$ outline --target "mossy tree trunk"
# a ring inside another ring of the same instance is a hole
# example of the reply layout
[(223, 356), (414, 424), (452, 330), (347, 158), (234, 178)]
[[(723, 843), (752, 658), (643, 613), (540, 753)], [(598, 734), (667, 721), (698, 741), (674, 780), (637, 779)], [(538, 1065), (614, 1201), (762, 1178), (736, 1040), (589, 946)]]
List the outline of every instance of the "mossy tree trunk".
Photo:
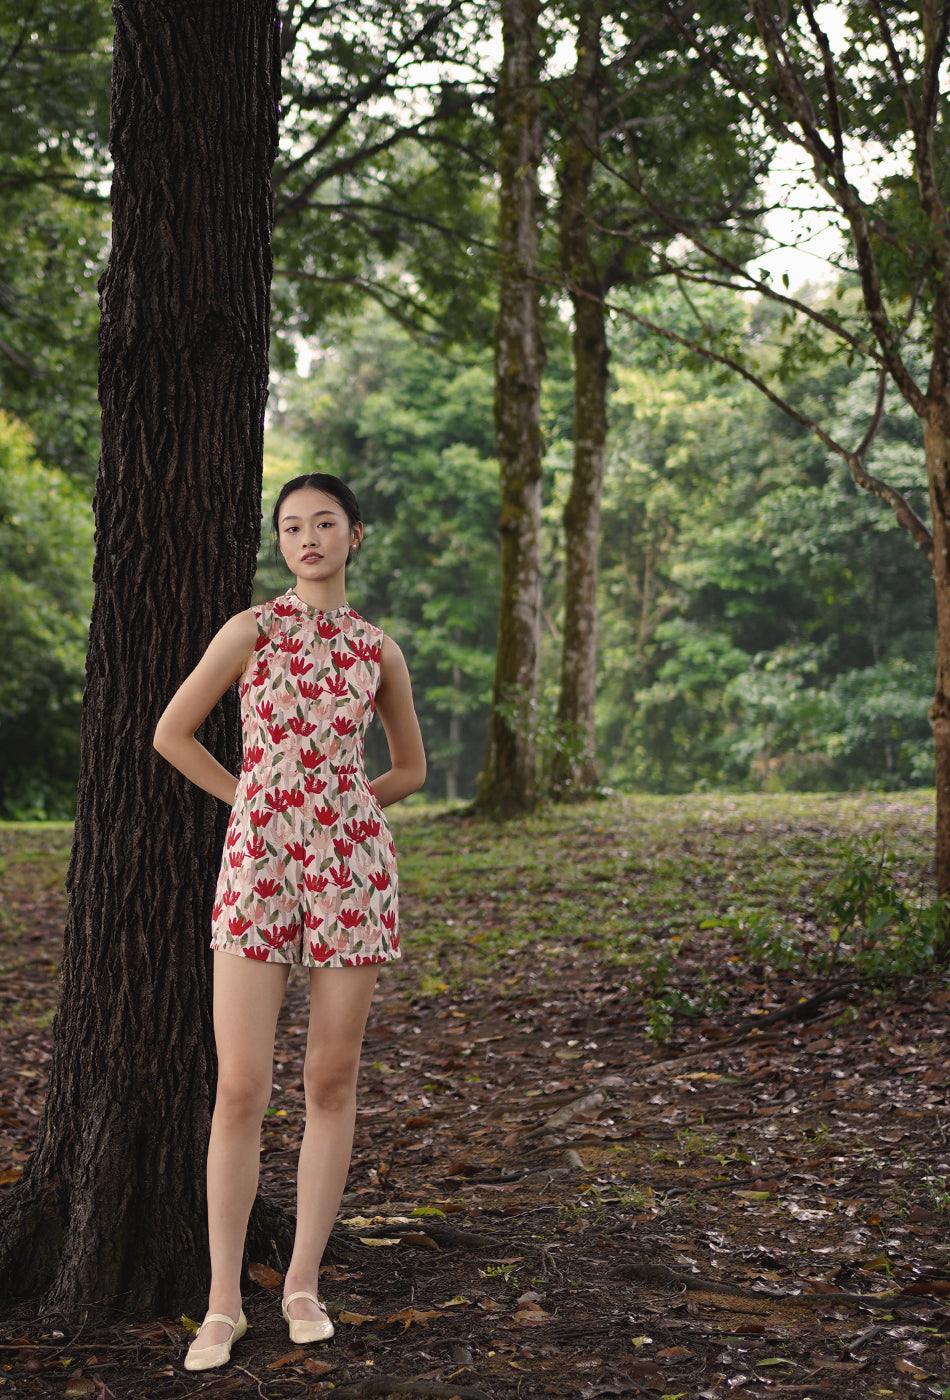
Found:
[[(153, 753), (151, 739), (158, 713), (223, 620), (249, 602), (259, 534), (263, 414), (267, 395), (272, 163), (276, 147), (277, 15), (274, 0), (116, 0), (112, 122), (114, 240), (101, 291), (100, 372), (103, 442), (96, 496), (97, 544), (75, 840), (69, 878), (61, 995), (48, 1091), (37, 1148), (0, 1214), (0, 1292), (6, 1299), (43, 1295), (45, 1309), (69, 1315), (92, 1303), (168, 1311), (199, 1300), (206, 1285), (204, 1163), (213, 1067), (207, 928), (225, 809), (189, 786)], [(203, 738), (222, 760), (237, 765), (240, 741), (236, 707), (229, 703), (210, 717)]]
[(563, 513), (565, 566), (563, 635), (557, 720), (558, 746), (552, 766), (553, 795), (562, 798), (580, 797), (598, 785), (595, 752), (595, 705), (598, 627), (597, 595), (600, 525), (607, 438), (608, 348), (602, 286), (591, 248), (590, 190), (599, 142), (599, 99), (601, 80), (600, 0), (582, 0), (577, 13), (576, 62), (571, 88), (571, 104), (558, 175), (561, 199), (560, 236), (562, 276), (571, 296), (574, 320), (572, 341), (574, 384), (572, 487)]
[(537, 180), (542, 134), (539, 82), (538, 31), (540, 0), (501, 0), (503, 55), (496, 96), (499, 166), (499, 295), (495, 350), (495, 420), (501, 482), (501, 590), (498, 644), (487, 755), (475, 805), (504, 817), (534, 808), (537, 799), (535, 746), (540, 639), (541, 573), (541, 493), (543, 445), (540, 423), (541, 382), (544, 360), (536, 270), (540, 203)]

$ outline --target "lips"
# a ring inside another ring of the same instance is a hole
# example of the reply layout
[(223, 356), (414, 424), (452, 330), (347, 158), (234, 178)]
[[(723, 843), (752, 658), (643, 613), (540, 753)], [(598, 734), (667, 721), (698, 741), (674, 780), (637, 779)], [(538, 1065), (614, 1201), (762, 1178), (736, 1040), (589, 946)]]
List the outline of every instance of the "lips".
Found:
[(317, 553), (310, 553), (302, 555), (302, 563), (321, 562), (323, 556)]

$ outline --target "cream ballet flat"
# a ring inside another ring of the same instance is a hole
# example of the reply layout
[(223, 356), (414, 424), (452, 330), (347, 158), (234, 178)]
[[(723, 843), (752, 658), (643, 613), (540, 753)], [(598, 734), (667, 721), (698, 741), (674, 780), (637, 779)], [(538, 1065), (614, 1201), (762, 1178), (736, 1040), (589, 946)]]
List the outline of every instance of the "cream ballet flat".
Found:
[(247, 1332), (247, 1322), (242, 1309), (236, 1322), (228, 1316), (220, 1313), (208, 1313), (204, 1319), (202, 1326), (210, 1322), (220, 1322), (231, 1326), (232, 1330), (230, 1338), (225, 1342), (199, 1348), (192, 1344), (187, 1353), (183, 1364), (186, 1370), (193, 1372), (220, 1367), (229, 1361), (232, 1345)]
[[(304, 1291), (298, 1291), (282, 1299), (281, 1309), (283, 1317), (288, 1324), (290, 1341), (296, 1344), (304, 1344), (328, 1340), (334, 1335), (334, 1327), (322, 1305), (314, 1294)], [(316, 1319), (294, 1319), (289, 1316), (288, 1304), (296, 1299), (305, 1299), (315, 1304), (322, 1316)]]

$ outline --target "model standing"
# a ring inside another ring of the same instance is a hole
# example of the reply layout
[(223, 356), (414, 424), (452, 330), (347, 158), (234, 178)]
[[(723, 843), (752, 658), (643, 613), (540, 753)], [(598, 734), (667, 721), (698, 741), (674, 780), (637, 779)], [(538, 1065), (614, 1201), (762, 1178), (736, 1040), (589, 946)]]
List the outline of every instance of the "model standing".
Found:
[[(241, 1304), (240, 1279), (248, 1217), (257, 1191), (261, 1122), (270, 1097), (276, 1023), (290, 967), (298, 962), (310, 969), (310, 1018), (304, 1070), (306, 1125), (299, 1153), (295, 1244), (285, 1277), (282, 1310), (295, 1344), (326, 1340), (334, 1330), (317, 1294), (320, 1263), (340, 1202), (351, 1157), (360, 1048), (379, 966), (399, 957), (396, 857), (382, 809), (417, 790), (425, 778), (425, 757), (405, 660), (394, 642), (347, 606), (344, 573), (364, 534), (359, 507), (349, 487), (331, 475), (311, 474), (286, 484), (272, 514), (277, 542), (296, 584), (282, 597), (240, 613), (225, 624), (166, 709), (155, 732), (155, 748), (190, 780), (232, 806), (213, 912), (214, 1020), (219, 1076), (206, 1166), (212, 1277), (208, 1313), (185, 1359), (186, 1369), (198, 1371), (223, 1365), (247, 1326)], [(195, 731), (231, 684), (240, 685), (244, 747), (242, 773), (236, 781), (195, 738)], [(363, 734), (376, 709), (388, 741), (392, 767), (369, 784), (363, 770)]]

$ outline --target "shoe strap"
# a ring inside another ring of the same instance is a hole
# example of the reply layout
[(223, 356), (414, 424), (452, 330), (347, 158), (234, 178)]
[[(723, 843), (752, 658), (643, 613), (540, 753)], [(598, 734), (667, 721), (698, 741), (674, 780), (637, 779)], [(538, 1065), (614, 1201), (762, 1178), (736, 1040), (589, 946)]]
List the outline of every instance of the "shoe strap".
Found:
[(217, 1322), (229, 1324), (232, 1328), (236, 1328), (238, 1324), (235, 1320), (228, 1316), (220, 1313), (210, 1313), (205, 1316), (201, 1325), (202, 1327), (209, 1323)]
[(306, 1291), (297, 1291), (283, 1298), (283, 1302), (286, 1307), (293, 1301), (297, 1299), (305, 1299), (314, 1303), (319, 1308), (323, 1309), (318, 1299), (313, 1293)]

